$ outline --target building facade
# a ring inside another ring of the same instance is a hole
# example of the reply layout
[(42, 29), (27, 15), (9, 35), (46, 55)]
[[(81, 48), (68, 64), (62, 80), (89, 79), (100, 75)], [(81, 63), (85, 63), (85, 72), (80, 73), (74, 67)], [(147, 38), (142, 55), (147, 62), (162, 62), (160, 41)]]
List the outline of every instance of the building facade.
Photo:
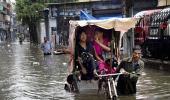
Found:
[(0, 0), (0, 40), (2, 41), (11, 40), (11, 30), (12, 32), (11, 27), (11, 14), (12, 16), (11, 11), (12, 13), (11, 1), (9, 0)]
[[(132, 17), (137, 13), (144, 10), (147, 10), (156, 8), (158, 4), (158, 0), (123, 0), (122, 6), (125, 17)], [(127, 34), (126, 33), (123, 37), (123, 38), (122, 42), (123, 41), (122, 45), (123, 55), (126, 57), (131, 55), (132, 51), (132, 49), (135, 45), (134, 40), (135, 40), (135, 36), (134, 38), (135, 34), (134, 29), (132, 29), (128, 31)]]
[[(55, 3), (48, 3), (49, 7), (49, 33), (51, 34), (55, 34), (56, 36), (56, 40), (57, 40), (56, 44), (65, 45), (67, 45), (68, 39), (69, 24), (69, 20), (75, 20), (73, 19), (79, 20), (80, 12), (82, 10), (98, 19), (108, 17), (130, 17), (134, 16), (137, 12), (141, 12), (140, 11), (157, 7), (158, 3), (159, 3), (158, 0), (113, 0), (51, 0)], [(122, 48), (124, 49), (123, 53), (127, 56), (130, 56), (132, 51), (132, 47), (134, 47), (134, 32), (135, 31), (131, 30), (126, 34), (124, 35), (123, 39)], [(42, 28), (41, 31), (44, 35), (40, 37), (46, 36), (45, 35), (44, 30), (44, 28)], [(46, 25), (43, 23), (40, 25), (44, 27)]]
[(158, 0), (158, 6), (166, 6), (170, 5), (170, 0)]
[[(69, 24), (69, 20), (79, 20), (80, 16), (80, 12), (81, 10), (87, 13), (88, 14), (92, 15), (97, 18), (102, 18), (106, 16), (112, 17), (117, 16), (122, 17), (121, 0), (52, 0), (55, 2), (53, 3), (49, 3), (49, 20), (49, 33), (53, 33), (57, 35), (58, 43), (59, 44), (68, 45), (68, 38)], [(44, 25), (43, 22), (42, 25)]]

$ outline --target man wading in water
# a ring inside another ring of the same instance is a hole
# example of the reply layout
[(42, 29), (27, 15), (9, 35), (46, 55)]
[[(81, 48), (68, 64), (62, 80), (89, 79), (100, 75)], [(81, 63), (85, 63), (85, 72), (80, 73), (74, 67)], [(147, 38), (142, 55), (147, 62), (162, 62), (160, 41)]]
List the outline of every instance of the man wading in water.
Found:
[(119, 72), (123, 73), (123, 74), (119, 76), (119, 79), (117, 84), (117, 88), (118, 94), (122, 95), (135, 94), (136, 92), (136, 84), (138, 80), (139, 74), (140, 76), (144, 68), (144, 62), (140, 59), (141, 57), (141, 49), (138, 47), (134, 48), (133, 49), (132, 57), (122, 60), (119, 66), (118, 67), (117, 72)]

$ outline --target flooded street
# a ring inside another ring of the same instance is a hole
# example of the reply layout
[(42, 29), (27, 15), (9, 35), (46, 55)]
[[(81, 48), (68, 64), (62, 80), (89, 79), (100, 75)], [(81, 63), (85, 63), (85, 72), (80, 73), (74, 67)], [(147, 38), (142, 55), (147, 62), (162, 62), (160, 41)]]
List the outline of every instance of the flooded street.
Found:
[[(63, 87), (64, 87), (65, 78), (67, 74), (66, 72), (67, 68), (68, 56), (66, 55), (59, 55), (43, 56), (40, 49), (35, 46), (30, 46), (30, 44), (26, 42), (24, 42), (21, 46), (18, 42), (10, 44), (2, 43), (0, 45), (0, 100), (104, 100), (104, 97), (102, 96), (97, 95), (97, 93), (91, 94), (77, 94), (66, 92)], [(170, 98), (170, 74), (168, 73), (163, 72), (155, 70), (153, 70), (145, 68), (145, 70), (142, 77), (141, 76), (137, 85), (137, 94), (134, 96), (121, 96), (117, 99), (119, 100), (169, 100)]]

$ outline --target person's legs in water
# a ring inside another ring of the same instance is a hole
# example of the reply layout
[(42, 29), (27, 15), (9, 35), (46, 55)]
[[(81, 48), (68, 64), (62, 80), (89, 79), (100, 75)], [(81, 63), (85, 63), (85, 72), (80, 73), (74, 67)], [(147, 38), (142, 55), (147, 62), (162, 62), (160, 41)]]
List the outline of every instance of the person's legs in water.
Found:
[(118, 95), (122, 95), (126, 93), (124, 93), (125, 89), (125, 85), (126, 83), (125, 82), (124, 75), (120, 75), (118, 81), (117, 85), (117, 89)]

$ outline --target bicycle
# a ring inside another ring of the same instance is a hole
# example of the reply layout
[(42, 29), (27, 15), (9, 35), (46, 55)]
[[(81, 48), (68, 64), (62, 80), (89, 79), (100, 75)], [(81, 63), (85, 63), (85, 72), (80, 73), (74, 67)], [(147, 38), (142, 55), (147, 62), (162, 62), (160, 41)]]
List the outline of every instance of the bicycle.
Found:
[[(98, 93), (100, 89), (101, 88), (103, 88), (104, 92), (104, 94), (107, 99), (116, 100), (118, 96), (116, 87), (118, 78), (119, 78), (119, 75), (123, 74), (121, 73), (117, 73), (113, 74), (109, 74), (97, 75), (102, 78), (99, 79), (99, 81), (98, 85), (102, 85), (100, 86), (102, 87), (99, 86), (99, 88)], [(116, 78), (113, 76), (118, 76)], [(100, 83), (101, 82), (103, 83)]]

